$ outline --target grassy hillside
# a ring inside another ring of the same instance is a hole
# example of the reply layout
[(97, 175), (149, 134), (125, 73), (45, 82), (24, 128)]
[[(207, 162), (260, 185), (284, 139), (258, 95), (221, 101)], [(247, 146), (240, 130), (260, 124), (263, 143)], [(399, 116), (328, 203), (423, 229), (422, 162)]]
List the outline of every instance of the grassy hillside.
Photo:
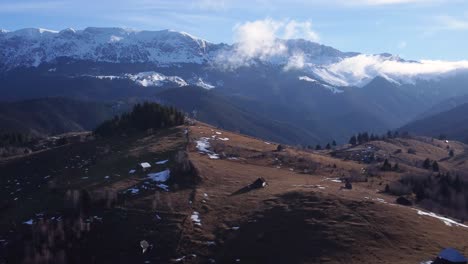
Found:
[[(399, 181), (404, 175), (437, 175), (421, 166), (426, 158), (438, 161), (441, 173), (460, 173), (466, 183), (467, 156), (465, 143), (449, 142), (456, 155), (449, 157), (446, 142), (422, 138), (396, 138), (374, 141), (354, 146), (343, 145), (331, 150), (313, 151), (288, 146), (277, 152), (277, 144), (230, 132), (198, 122), (192, 125), (107, 138), (96, 138), (6, 160), (0, 162), (1, 183), (4, 188), (0, 193), (2, 212), (0, 216), (0, 258), (8, 263), (21, 263), (47, 256), (53, 263), (213, 263), (370, 263), (419, 263), (433, 259), (444, 247), (453, 247), (468, 255), (468, 226), (448, 217), (445, 211), (416, 201), (413, 194), (405, 195), (414, 205), (405, 207), (395, 202), (398, 196), (386, 191), (386, 186)], [(392, 164), (399, 163), (399, 170), (381, 171), (385, 158)], [(248, 187), (260, 176), (269, 184), (258, 189)], [(162, 182), (154, 182), (153, 177), (166, 173), (170, 176)], [(143, 254), (140, 244), (144, 239), (152, 246)], [(152, 165), (145, 171), (137, 168), (142, 161)], [(344, 179), (352, 181), (352, 189), (344, 189)], [(366, 163), (365, 155), (375, 155), (373, 162)], [(184, 132), (185, 128), (190, 130), (188, 143)]]

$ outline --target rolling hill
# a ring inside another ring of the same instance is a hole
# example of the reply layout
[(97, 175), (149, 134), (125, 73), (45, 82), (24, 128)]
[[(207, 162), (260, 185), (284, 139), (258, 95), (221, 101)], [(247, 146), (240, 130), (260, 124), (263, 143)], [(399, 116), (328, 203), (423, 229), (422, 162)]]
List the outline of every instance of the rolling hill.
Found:
[(462, 141), (464, 142), (468, 142), (468, 103), (464, 103), (449, 110), (434, 114), (408, 124), (399, 129), (402, 131), (406, 131), (418, 135), (423, 135), (433, 137), (438, 137), (442, 135), (449, 139)]
[(38, 136), (51, 135), (74, 131), (86, 131), (94, 129), (97, 125), (126, 109), (125, 106), (92, 102), (66, 98), (44, 98), (13, 102), (4, 102), (0, 103), (0, 132), (17, 132), (28, 133)]
[[(448, 171), (462, 173), (467, 169), (467, 145), (451, 141), (450, 146), (457, 154), (449, 159), (445, 142), (421, 137), (384, 139), (355, 146), (343, 145), (332, 150), (308, 151), (289, 146), (277, 152), (277, 144), (227, 131), (197, 121), (191, 126), (181, 126), (160, 130), (69, 144), (0, 162), (1, 183), (4, 188), (0, 193), (2, 211), (0, 215), (0, 256), (9, 263), (24, 262), (46, 256), (52, 262), (149, 263), (237, 263), (420, 263), (431, 260), (445, 247), (453, 247), (468, 255), (468, 225), (448, 216), (442, 207), (416, 200), (411, 193), (404, 196), (415, 204), (406, 207), (396, 202), (397, 196), (385, 191), (387, 185), (398, 183), (405, 174), (438, 177), (437, 173), (421, 168), (422, 161), (426, 158), (439, 161), (441, 174)], [(400, 170), (381, 171), (383, 157), (400, 165)], [(255, 188), (250, 184), (262, 177), (268, 185), (263, 188)], [(375, 156), (374, 162), (366, 163), (364, 157), (370, 153)], [(352, 189), (343, 188), (345, 179), (352, 182)], [(152, 166), (143, 170), (138, 165), (146, 161)], [(466, 182), (466, 174), (460, 174)]]

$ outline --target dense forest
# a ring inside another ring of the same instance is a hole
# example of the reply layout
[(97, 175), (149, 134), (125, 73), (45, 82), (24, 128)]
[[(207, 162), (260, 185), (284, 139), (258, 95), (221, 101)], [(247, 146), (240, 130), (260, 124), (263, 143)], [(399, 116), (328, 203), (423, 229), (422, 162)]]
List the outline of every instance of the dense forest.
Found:
[(168, 107), (153, 103), (146, 102), (142, 104), (136, 104), (133, 108), (131, 112), (116, 116), (113, 119), (106, 121), (97, 127), (94, 131), (96, 135), (105, 137), (128, 133), (131, 133), (141, 131), (145, 131), (149, 129), (157, 129), (170, 127), (180, 125), (184, 123), (184, 114), (172, 107)]

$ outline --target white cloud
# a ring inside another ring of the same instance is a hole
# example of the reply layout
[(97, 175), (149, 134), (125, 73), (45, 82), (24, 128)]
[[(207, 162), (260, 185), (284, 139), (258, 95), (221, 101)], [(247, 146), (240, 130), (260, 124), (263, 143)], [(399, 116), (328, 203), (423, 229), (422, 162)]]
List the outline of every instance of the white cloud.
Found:
[(377, 55), (366, 55), (362, 54), (354, 57), (347, 58), (339, 62), (314, 71), (319, 77), (328, 82), (335, 85), (351, 85), (362, 86), (377, 76), (381, 76), (390, 80), (407, 83), (411, 83), (418, 79), (431, 79), (441, 77), (447, 74), (451, 74), (461, 70), (468, 70), (468, 61), (457, 61), (453, 62), (433, 60), (423, 60), (419, 62), (407, 61), (403, 61), (397, 58), (390, 58)]
[(259, 20), (237, 25), (234, 29), (235, 33), (235, 41), (237, 43), (237, 50), (239, 55), (250, 58), (256, 57), (265, 58), (286, 52), (286, 47), (281, 43), (277, 41), (277, 33), (284, 24), (280, 22), (269, 19)]
[(305, 61), (304, 54), (302, 53), (295, 53), (289, 58), (287, 63), (284, 67), (283, 69), (286, 71), (294, 69), (303, 69), (305, 65)]
[(312, 24), (310, 21), (300, 22), (293, 20), (291, 20), (284, 25), (284, 32), (282, 38), (287, 39), (301, 38), (316, 42), (319, 41), (319, 37), (317, 33), (312, 29)]
[[(233, 53), (223, 53), (219, 55), (217, 63), (228, 63), (230, 68), (235, 68), (251, 64), (253, 59), (266, 60), (274, 60), (278, 57), (283, 56), (288, 54), (288, 48), (282, 39), (300, 38), (312, 41), (319, 41), (319, 36), (312, 28), (312, 23), (309, 21), (283, 20), (279, 21), (268, 18), (263, 20), (249, 21), (244, 23), (238, 24), (234, 27), (234, 37), (235, 47)], [(290, 67), (297, 67), (304, 63), (302, 54), (297, 54), (290, 58)]]

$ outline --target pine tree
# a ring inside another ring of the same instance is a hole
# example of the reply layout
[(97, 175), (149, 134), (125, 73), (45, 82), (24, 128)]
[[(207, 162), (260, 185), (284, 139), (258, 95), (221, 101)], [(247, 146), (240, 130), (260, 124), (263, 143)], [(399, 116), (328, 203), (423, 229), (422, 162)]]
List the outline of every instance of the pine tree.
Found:
[(332, 142), (332, 146), (336, 147), (337, 145), (336, 141), (334, 139)]
[(439, 166), (437, 162), (438, 161), (434, 161), (432, 165), (432, 168), (434, 172), (439, 172)]
[(431, 163), (429, 159), (430, 158), (426, 158), (426, 159), (423, 163), (423, 168), (428, 169), (431, 167)]
[(354, 135), (350, 138), (349, 143), (350, 144), (354, 146), (357, 144), (357, 139), (355, 135)]
[(395, 163), (393, 167), (393, 171), (399, 172), (397, 171), (401, 170), (399, 168), (399, 164), (397, 163)]
[(317, 150), (321, 150), (322, 149), (321, 145), (317, 144), (315, 148)]
[(365, 142), (369, 142), (369, 136), (368, 132), (364, 132), (362, 135), (362, 141)]
[(392, 132), (389, 130), (387, 133), (387, 138), (392, 138)]
[(449, 152), (449, 156), (451, 157), (455, 157), (453, 156), (455, 155), (453, 150), (450, 150)]
[(392, 169), (392, 167), (389, 161), (387, 160), (389, 159), (385, 159), (384, 163), (381, 168), (382, 171), (391, 171)]
[(330, 143), (327, 143), (326, 148), (328, 150), (332, 149), (331, 148), (331, 147)]

